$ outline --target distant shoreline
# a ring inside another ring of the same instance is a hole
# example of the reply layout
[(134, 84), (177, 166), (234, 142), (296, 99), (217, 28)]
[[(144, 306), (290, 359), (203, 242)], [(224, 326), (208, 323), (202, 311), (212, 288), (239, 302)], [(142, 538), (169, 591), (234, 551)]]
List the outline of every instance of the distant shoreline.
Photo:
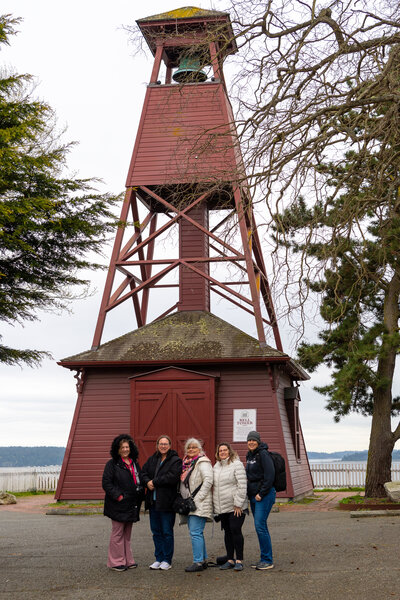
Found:
[[(0, 466), (0, 472), (4, 473), (9, 472), (17, 472), (15, 473), (39, 471), (48, 472), (53, 470), (57, 472), (61, 470), (62, 465), (49, 465), (47, 466), (27, 466), (9, 467), (11, 466), (3, 467)], [(355, 460), (327, 459), (309, 459), (310, 465), (323, 464), (327, 466), (332, 465), (361, 464), (366, 464), (367, 460), (363, 459)], [(400, 460), (396, 459), (391, 462), (393, 463), (400, 463)]]
[[(0, 468), (17, 469), (32, 468), (48, 468), (62, 465), (65, 452), (65, 447), (51, 446), (0, 446)], [(307, 457), (310, 464), (320, 463), (322, 464), (367, 463), (368, 450), (356, 451), (345, 450), (347, 451), (326, 452), (322, 451), (308, 451)], [(395, 448), (392, 455), (392, 463), (400, 462), (400, 449)]]
[[(309, 462), (313, 464), (319, 463), (334, 464), (340, 464), (361, 463), (367, 463), (367, 459), (354, 459), (350, 460), (336, 459), (310, 459), (309, 457)], [(396, 463), (400, 462), (400, 459), (396, 458), (392, 460), (392, 463)]]

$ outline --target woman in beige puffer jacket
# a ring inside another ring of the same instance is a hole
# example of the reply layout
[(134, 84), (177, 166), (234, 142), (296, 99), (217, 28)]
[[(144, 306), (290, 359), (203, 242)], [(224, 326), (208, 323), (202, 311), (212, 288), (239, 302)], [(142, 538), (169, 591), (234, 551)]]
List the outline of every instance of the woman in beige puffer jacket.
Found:
[[(243, 549), (244, 541), (241, 529), (248, 509), (246, 472), (242, 463), (235, 452), (228, 443), (220, 443), (217, 448), (216, 457), (217, 461), (213, 470), (214, 475), (213, 486), (213, 498), (214, 512), (221, 522), (221, 526), (224, 531), (224, 538), (228, 560), (219, 568), (223, 570), (234, 569), (238, 571), (243, 570)], [(236, 552), (236, 562), (234, 557)]]
[(180, 524), (187, 523), (192, 543), (193, 557), (193, 564), (185, 568), (185, 571), (190, 572), (202, 571), (206, 566), (207, 552), (203, 533), (206, 521), (212, 521), (212, 496), (213, 472), (210, 459), (205, 455), (200, 441), (194, 438), (189, 438), (185, 444), (185, 455), (182, 462), (182, 471), (180, 487), (180, 492), (183, 498), (186, 498), (194, 493), (199, 486), (201, 486), (193, 499), (197, 508), (187, 516), (182, 516), (180, 520)]

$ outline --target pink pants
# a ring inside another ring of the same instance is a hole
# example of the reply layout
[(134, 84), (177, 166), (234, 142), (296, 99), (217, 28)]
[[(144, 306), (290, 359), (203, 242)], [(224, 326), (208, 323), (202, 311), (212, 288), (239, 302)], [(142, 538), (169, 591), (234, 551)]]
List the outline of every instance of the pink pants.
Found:
[(132, 527), (132, 522), (120, 522), (111, 520), (112, 528), (109, 544), (107, 566), (112, 567), (123, 565), (129, 566), (135, 562), (132, 553), (130, 544)]

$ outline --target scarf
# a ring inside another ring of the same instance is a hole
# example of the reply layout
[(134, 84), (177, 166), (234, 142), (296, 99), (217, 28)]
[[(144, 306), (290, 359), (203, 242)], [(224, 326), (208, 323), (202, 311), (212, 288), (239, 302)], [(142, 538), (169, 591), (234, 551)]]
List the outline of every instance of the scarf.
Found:
[(123, 462), (126, 466), (130, 472), (133, 478), (135, 484), (137, 484), (137, 474), (135, 466), (131, 458), (128, 457), (127, 459), (122, 459)]
[(183, 482), (187, 478), (191, 471), (193, 469), (196, 462), (200, 457), (205, 455), (204, 452), (200, 452), (199, 454), (192, 458), (189, 458), (186, 454), (184, 457), (182, 461), (182, 468), (181, 481)]

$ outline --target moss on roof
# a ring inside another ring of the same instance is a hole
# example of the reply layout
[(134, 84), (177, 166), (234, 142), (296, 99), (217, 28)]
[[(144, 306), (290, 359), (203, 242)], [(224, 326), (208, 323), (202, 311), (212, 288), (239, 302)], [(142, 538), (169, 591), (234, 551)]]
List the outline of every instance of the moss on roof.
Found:
[(239, 359), (279, 357), (288, 358), (286, 354), (268, 346), (261, 346), (259, 341), (211, 313), (200, 311), (183, 311), (177, 312), (99, 346), (98, 350), (90, 350), (65, 358), (61, 361), (70, 363), (92, 361), (110, 362), (131, 361), (136, 363), (143, 361), (171, 361), (188, 360)]
[(150, 16), (137, 20), (138, 23), (145, 21), (153, 21), (174, 19), (195, 18), (199, 17), (218, 16), (225, 15), (228, 14), (220, 11), (211, 10), (207, 10), (191, 6), (187, 6), (162, 13), (155, 15)]

